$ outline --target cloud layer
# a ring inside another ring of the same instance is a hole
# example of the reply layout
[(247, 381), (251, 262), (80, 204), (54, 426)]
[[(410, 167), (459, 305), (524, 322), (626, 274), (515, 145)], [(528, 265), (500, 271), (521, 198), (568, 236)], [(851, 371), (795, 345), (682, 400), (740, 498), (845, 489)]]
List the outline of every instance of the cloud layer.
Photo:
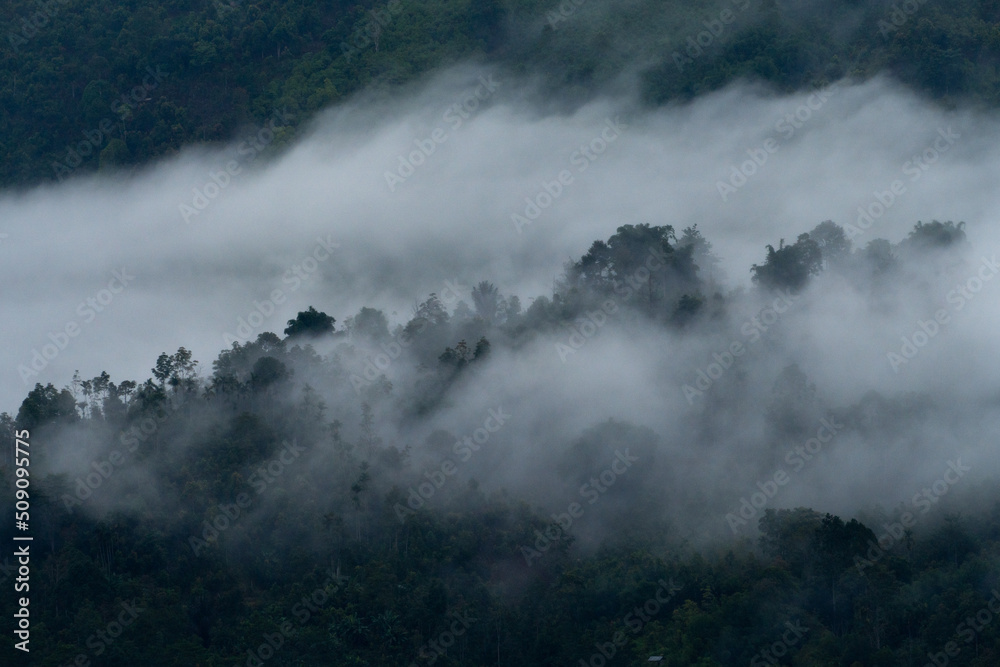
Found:
[[(909, 497), (959, 455), (994, 458), (987, 437), (996, 418), (998, 370), (993, 348), (1000, 281), (987, 282), (958, 309), (948, 290), (984, 274), (1000, 243), (993, 219), (999, 203), (992, 185), (1000, 142), (996, 118), (935, 109), (884, 79), (785, 97), (742, 84), (684, 105), (648, 111), (628, 99), (598, 99), (565, 116), (540, 112), (530, 104), (532, 85), (470, 66), (449, 71), (393, 99), (366, 97), (328, 112), (274, 160), (256, 157), (269, 141), (266, 130), (224, 150), (193, 149), (129, 177), (83, 177), (0, 198), (4, 339), (0, 407), (13, 413), (34, 382), (66, 385), (76, 368), (86, 379), (106, 370), (116, 379), (144, 380), (159, 353), (187, 346), (206, 369), (239, 328), (280, 332), (296, 312), (311, 304), (342, 321), (366, 305), (384, 309), (394, 325), (411, 319), (413, 306), (432, 292), (449, 297), (485, 278), (524, 302), (550, 293), (565, 264), (624, 224), (697, 225), (724, 261), (726, 291), (749, 286), (750, 266), (763, 261), (765, 244), (791, 241), (826, 219), (849, 226), (857, 247), (879, 237), (900, 241), (918, 220), (965, 220), (973, 251), (947, 275), (928, 282), (902, 281), (884, 301), (831, 274), (816, 282), (756, 340), (743, 327), (773, 300), (739, 299), (727, 323), (684, 337), (636, 324), (612, 323), (563, 361), (555, 346), (567, 336), (539, 338), (515, 354), (501, 350), (449, 407), (398, 437), (417, 441), (437, 428), (472, 432), (489, 407), (502, 406), (514, 416), (501, 434), (505, 446), (469, 464), (495, 487), (520, 488), (556, 510), (576, 496), (572, 473), (553, 473), (573, 440), (606, 419), (623, 420), (654, 432), (657, 479), (640, 483), (681, 508), (707, 502), (726, 512), (774, 473), (793, 444), (772, 441), (763, 415), (780, 369), (795, 362), (817, 387), (817, 405), (830, 409), (862, 404), (869, 389), (892, 397), (920, 391), (937, 401), (936, 411), (895, 423), (893, 441), (877, 452), (853, 433), (829, 448), (822, 466), (801, 467), (777, 504), (853, 512), (868, 501), (890, 505)], [(683, 391), (736, 341), (745, 345), (743, 401), (709, 410)], [(887, 359), (942, 309), (950, 316), (915, 357), (896, 369)], [(400, 365), (392, 371), (394, 384), (404, 396), (415, 372)]]

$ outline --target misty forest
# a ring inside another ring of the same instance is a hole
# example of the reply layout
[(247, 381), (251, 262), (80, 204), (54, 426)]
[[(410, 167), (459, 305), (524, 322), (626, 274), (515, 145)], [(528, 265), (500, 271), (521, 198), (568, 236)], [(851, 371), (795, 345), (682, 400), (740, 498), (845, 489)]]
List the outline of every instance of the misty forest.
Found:
[(995, 0), (696, 0), (575, 0), (97, 1), (13, 0), (0, 7), (0, 320), (0, 601), (5, 639), (0, 664), (57, 667), (353, 665), (443, 666), (811, 665), (853, 667), (1000, 666), (1000, 277), (1000, 3)]

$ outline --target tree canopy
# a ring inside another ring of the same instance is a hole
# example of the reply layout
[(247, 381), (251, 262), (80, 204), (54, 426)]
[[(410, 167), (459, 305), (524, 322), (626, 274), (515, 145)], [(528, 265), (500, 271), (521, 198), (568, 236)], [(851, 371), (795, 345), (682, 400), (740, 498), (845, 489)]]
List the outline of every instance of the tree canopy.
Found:
[[(349, 335), (333, 330), (334, 318), (310, 306), (290, 321), (286, 339), (268, 331), (219, 353), (207, 378), (187, 347), (157, 356), (149, 378), (114, 382), (107, 372), (65, 387), (35, 385), (15, 416), (0, 415), (0, 510), (14, 516), (14, 448), (21, 428), (31, 431), (31, 516), (39, 548), (32, 551), (33, 663), (56, 666), (97, 659), (112, 664), (357, 664), (497, 664), (538, 665), (596, 663), (608, 653), (624, 665), (661, 654), (666, 665), (783, 664), (894, 665), (960, 645), (959, 664), (995, 664), (1000, 657), (1000, 624), (984, 622), (968, 641), (955, 627), (988, 606), (1000, 584), (995, 555), (1000, 546), (1000, 495), (983, 486), (968, 505), (947, 505), (917, 527), (903, 510), (866, 510), (850, 518), (807, 507), (765, 508), (749, 521), (730, 510), (726, 522), (746, 524), (747, 534), (703, 543), (670, 516), (677, 507), (694, 514), (720, 502), (683, 483), (693, 456), (706, 456), (734, 410), (758, 410), (765, 449), (744, 465), (770, 471), (786, 443), (809, 442), (818, 420), (834, 420), (848, 437), (876, 450), (892, 437), (912, 448), (905, 424), (941, 422), (927, 397), (866, 394), (858, 403), (826, 410), (805, 368), (785, 364), (759, 401), (719, 402), (744, 381), (734, 372), (696, 414), (713, 417), (690, 431), (699, 443), (673, 447), (654, 429), (614, 418), (584, 425), (558, 448), (547, 431), (536, 437), (531, 456), (553, 456), (547, 490), (557, 498), (594, 497), (602, 501), (544, 511), (504, 488), (486, 492), (479, 482), (501, 465), (515, 438), (503, 430), (511, 416), (500, 406), (462, 433), (440, 427), (410, 433), (422, 417), (448, 414), (457, 397), (489, 389), (491, 377), (540, 337), (581, 330), (602, 312), (603, 326), (628, 331), (639, 321), (662, 332), (665, 341), (726, 331), (746, 300), (774, 302), (774, 288), (806, 290), (830, 272), (876, 293), (894, 272), (927, 270), (962, 250), (964, 224), (922, 222), (898, 245), (879, 239), (855, 249), (837, 224), (824, 222), (790, 246), (769, 247), (752, 292), (723, 292), (698, 262), (717, 264), (709, 243), (692, 226), (677, 240), (670, 225), (624, 225), (569, 265), (552, 293), (534, 299), (526, 311), (489, 280), (478, 281), (468, 295), (476, 309), (449, 308), (434, 294), (415, 305), (410, 321), (394, 323), (372, 306), (347, 319)], [(762, 497), (779, 483), (748, 471)], [(0, 611), (13, 615), (13, 596), (2, 596)], [(611, 473), (629, 475), (627, 484), (615, 484)]]

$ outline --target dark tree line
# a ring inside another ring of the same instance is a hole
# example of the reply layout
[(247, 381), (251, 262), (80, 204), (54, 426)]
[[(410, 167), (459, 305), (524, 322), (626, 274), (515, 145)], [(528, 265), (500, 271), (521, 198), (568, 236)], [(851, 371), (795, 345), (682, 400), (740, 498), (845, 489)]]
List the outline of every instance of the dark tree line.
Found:
[[(732, 540), (693, 549), (682, 531), (659, 518), (656, 491), (673, 485), (655, 432), (612, 420), (586, 430), (569, 446), (557, 469), (573, 490), (624, 446), (645, 462), (630, 480), (631, 491), (613, 487), (607, 495), (628, 511), (628, 528), (607, 536), (597, 550), (575, 550), (576, 526), (553, 532), (553, 519), (505, 492), (484, 493), (475, 477), (448, 482), (447, 462), (427, 468), (428, 454), (455, 465), (454, 435), (439, 431), (414, 444), (388, 427), (441, 408), (458, 383), (472, 384), (498, 348), (514, 352), (527, 340), (559, 329), (613, 297), (621, 307), (620, 327), (640, 318), (667, 331), (722, 325), (733, 296), (721, 294), (711, 244), (692, 226), (678, 237), (670, 226), (625, 225), (569, 265), (552, 296), (536, 298), (527, 309), (485, 280), (449, 312), (435, 294), (415, 305), (411, 319), (392, 328), (382, 312), (366, 307), (339, 327), (333, 317), (310, 306), (288, 322), (284, 338), (269, 332), (220, 352), (205, 376), (188, 349), (158, 355), (148, 380), (114, 382), (107, 373), (60, 388), (38, 385), (27, 394), (16, 416), (0, 416), (3, 452), (0, 511), (13, 514), (10, 450), (15, 429), (29, 429), (32, 440), (33, 665), (67, 665), (81, 655), (92, 664), (208, 665), (299, 664), (573, 665), (613, 651), (618, 664), (635, 664), (658, 654), (670, 665), (788, 664), (871, 665), (921, 664), (954, 641), (960, 652), (951, 664), (992, 665), (1000, 658), (1000, 622), (981, 621), (1000, 582), (994, 559), (1000, 544), (1000, 496), (968, 515), (944, 511), (914, 532), (896, 515), (847, 520), (807, 508), (762, 511), (758, 541)], [(839, 226), (827, 221), (789, 245), (771, 246), (752, 274), (759, 290), (801, 290), (826, 271), (841, 271), (873, 291), (902, 270), (907, 258), (930, 264), (965, 244), (962, 224), (920, 222), (899, 245), (877, 240), (855, 249)], [(820, 414), (806, 374), (792, 365), (776, 379), (766, 416), (774, 440), (802, 435)], [(921, 398), (871, 395), (835, 414), (848, 431), (878, 443), (902, 423), (935, 410)], [(417, 403), (391, 403), (398, 391), (372, 359), (419, 367)], [(122, 609), (141, 610), (113, 642), (100, 638)], [(319, 355), (314, 346), (334, 341), (336, 353)], [(539, 551), (538, 559), (525, 563), (525, 544)], [(0, 608), (12, 614), (10, 595), (0, 597)], [(84, 462), (65, 473), (67, 456)], [(9, 521), (0, 526), (0, 538), (11, 538)]]

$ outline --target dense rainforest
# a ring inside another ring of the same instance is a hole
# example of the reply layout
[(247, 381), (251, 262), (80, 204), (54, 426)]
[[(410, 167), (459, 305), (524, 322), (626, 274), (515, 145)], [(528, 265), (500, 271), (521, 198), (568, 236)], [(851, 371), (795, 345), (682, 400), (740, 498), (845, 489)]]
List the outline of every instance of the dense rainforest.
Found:
[[(914, 497), (913, 507), (873, 508), (845, 519), (818, 508), (773, 509), (769, 500), (789, 480), (761, 478), (745, 506), (688, 483), (697, 459), (718, 457), (717, 434), (748, 413), (761, 415), (767, 434), (741, 465), (770, 473), (784, 445), (806, 442), (818, 422), (838, 433), (829, 448), (885, 449), (898, 436), (915, 452), (908, 428), (940, 421), (938, 399), (925, 395), (866, 395), (856, 403), (824, 405), (803, 371), (793, 364), (778, 371), (768, 391), (746, 385), (751, 355), (768, 355), (781, 323), (723, 363), (736, 368), (706, 388), (692, 377), (691, 440), (677, 443), (629, 420), (596, 418), (563, 443), (539, 439), (522, 445), (551, 456), (530, 484), (553, 492), (532, 498), (490, 481), (519, 440), (508, 436), (517, 408), (485, 400), (482, 414), (423, 436), (415, 425), (445, 410), (460, 396), (488, 394), (490, 364), (507, 364), (548, 332), (566, 331), (565, 342), (544, 343), (549, 356), (569, 358), (614, 332), (652, 328), (662, 336), (695, 336), (702, 326), (738, 332), (742, 307), (798, 299), (829, 281), (850, 280), (856, 290), (888, 303), (903, 281), (946, 286), (970, 266), (964, 223), (920, 222), (897, 244), (878, 238), (856, 247), (852, 230), (827, 221), (768, 252), (752, 270), (752, 290), (722, 290), (715, 281), (721, 261), (696, 227), (625, 225), (567, 265), (553, 292), (527, 305), (484, 280), (462, 295), (431, 295), (397, 325), (371, 306), (345, 319), (309, 306), (282, 330), (234, 341), (205, 370), (186, 348), (158, 356), (148, 379), (74, 378), (63, 388), (37, 384), (14, 416), (3, 414), (0, 514), (13, 515), (15, 442), (26, 437), (31, 449), (33, 665), (628, 665), (663, 655), (663, 665), (995, 665), (1000, 658), (1000, 496), (994, 480), (964, 483), (970, 467), (959, 457)], [(5, 589), (17, 578), (16, 559), (4, 553), (0, 573)], [(10, 545), (14, 524), (4, 521), (0, 538)], [(13, 598), (0, 597), (4, 617), (13, 616)]]
[[(989, 224), (989, 202), (969, 222), (919, 221), (894, 243), (868, 230), (900, 199), (902, 180), (872, 184), (874, 200), (844, 227), (817, 213), (792, 237), (765, 246), (747, 275), (739, 257), (720, 257), (702, 230), (711, 218), (668, 203), (646, 209), (637, 185), (622, 181), (624, 207), (608, 215), (607, 238), (577, 248), (548, 289), (515, 294), (484, 270), (470, 286), (449, 281), (405, 310), (378, 301), (348, 310), (349, 293), (275, 291), (297, 316), (278, 326), (278, 300), (259, 299), (230, 329), (215, 359), (196, 359), (186, 339), (150, 359), (149, 377), (76, 376), (37, 384), (30, 353), (17, 369), (27, 395), (0, 420), (0, 612), (7, 620), (0, 663), (52, 667), (372, 665), (424, 666), (805, 665), (903, 667), (1000, 664), (1000, 490), (993, 442), (1000, 423), (1000, 397), (984, 349), (996, 327), (987, 306), (1000, 263), (971, 232)], [(881, 78), (918, 95), (884, 113), (913, 104), (990, 119), (1000, 104), (1000, 0), (693, 0), (364, 0), (161, 0), (11, 0), (0, 7), (0, 186), (9, 194), (58, 192), (56, 183), (100, 172), (110, 188), (169, 160), (229, 146), (262, 164), (306, 137), (322, 112), (360, 108), (362, 134), (440, 72), (472, 63), (508, 82), (533, 115), (560, 118), (604, 96), (651, 109), (683, 110), (700, 97), (741, 81), (762, 97)], [(19, 491), (30, 500), (30, 578), (21, 573), (17, 525)], [(16, 652), (10, 631), (22, 606), (14, 591), (30, 593), (31, 651)], [(747, 228), (787, 212), (747, 191), (740, 202)], [(45, 264), (52, 241), (26, 246), (23, 226), (9, 257)], [(51, 266), (53, 291), (84, 273), (75, 261)], [(84, 219), (72, 243), (82, 257), (101, 220)], [(534, 201), (554, 202), (568, 180), (548, 175)], [(289, 204), (266, 223), (291, 229), (307, 215)], [(966, 131), (969, 154), (988, 144), (987, 122)], [(191, 256), (210, 263), (207, 237), (191, 237)], [(391, 257), (365, 289), (394, 281)], [(947, 149), (928, 148), (920, 167), (916, 179)], [(183, 271), (209, 276), (185, 265), (152, 275), (163, 282)], [(725, 203), (740, 185), (707, 187)], [(233, 242), (232, 264), (246, 263), (246, 246)], [(868, 154), (860, 150), (849, 167), (864, 175)], [(990, 169), (953, 179), (956, 191)], [(257, 203), (241, 212), (252, 235)], [(135, 223), (151, 246), (165, 238)], [(513, 214), (516, 233), (534, 220)], [(62, 328), (35, 347), (59, 344)], [(912, 161), (892, 173), (914, 178)], [(155, 306), (135, 317), (168, 317)], [(934, 128), (951, 146), (952, 127)]]
[[(622, 85), (636, 86), (646, 105), (681, 103), (740, 79), (761, 81), (785, 93), (846, 78), (861, 80), (885, 73), (946, 106), (964, 101), (992, 108), (1000, 102), (1000, 4), (994, 0), (959, 0), (955, 2), (839, 0), (827, 3), (736, 0), (687, 2), (642, 0), (614, 3), (567, 0), (560, 3), (529, 0), (455, 0), (350, 2), (182, 0), (78, 3), (70, 0), (12, 0), (0, 8), (0, 187), (33, 185), (99, 169), (132, 169), (192, 145), (248, 140), (253, 155), (280, 149), (323, 108), (366, 90), (386, 95), (436, 69), (473, 58), (489, 62), (510, 76), (541, 77), (539, 97), (548, 105), (565, 108)], [(251, 139), (279, 113), (289, 117), (266, 142)]]

